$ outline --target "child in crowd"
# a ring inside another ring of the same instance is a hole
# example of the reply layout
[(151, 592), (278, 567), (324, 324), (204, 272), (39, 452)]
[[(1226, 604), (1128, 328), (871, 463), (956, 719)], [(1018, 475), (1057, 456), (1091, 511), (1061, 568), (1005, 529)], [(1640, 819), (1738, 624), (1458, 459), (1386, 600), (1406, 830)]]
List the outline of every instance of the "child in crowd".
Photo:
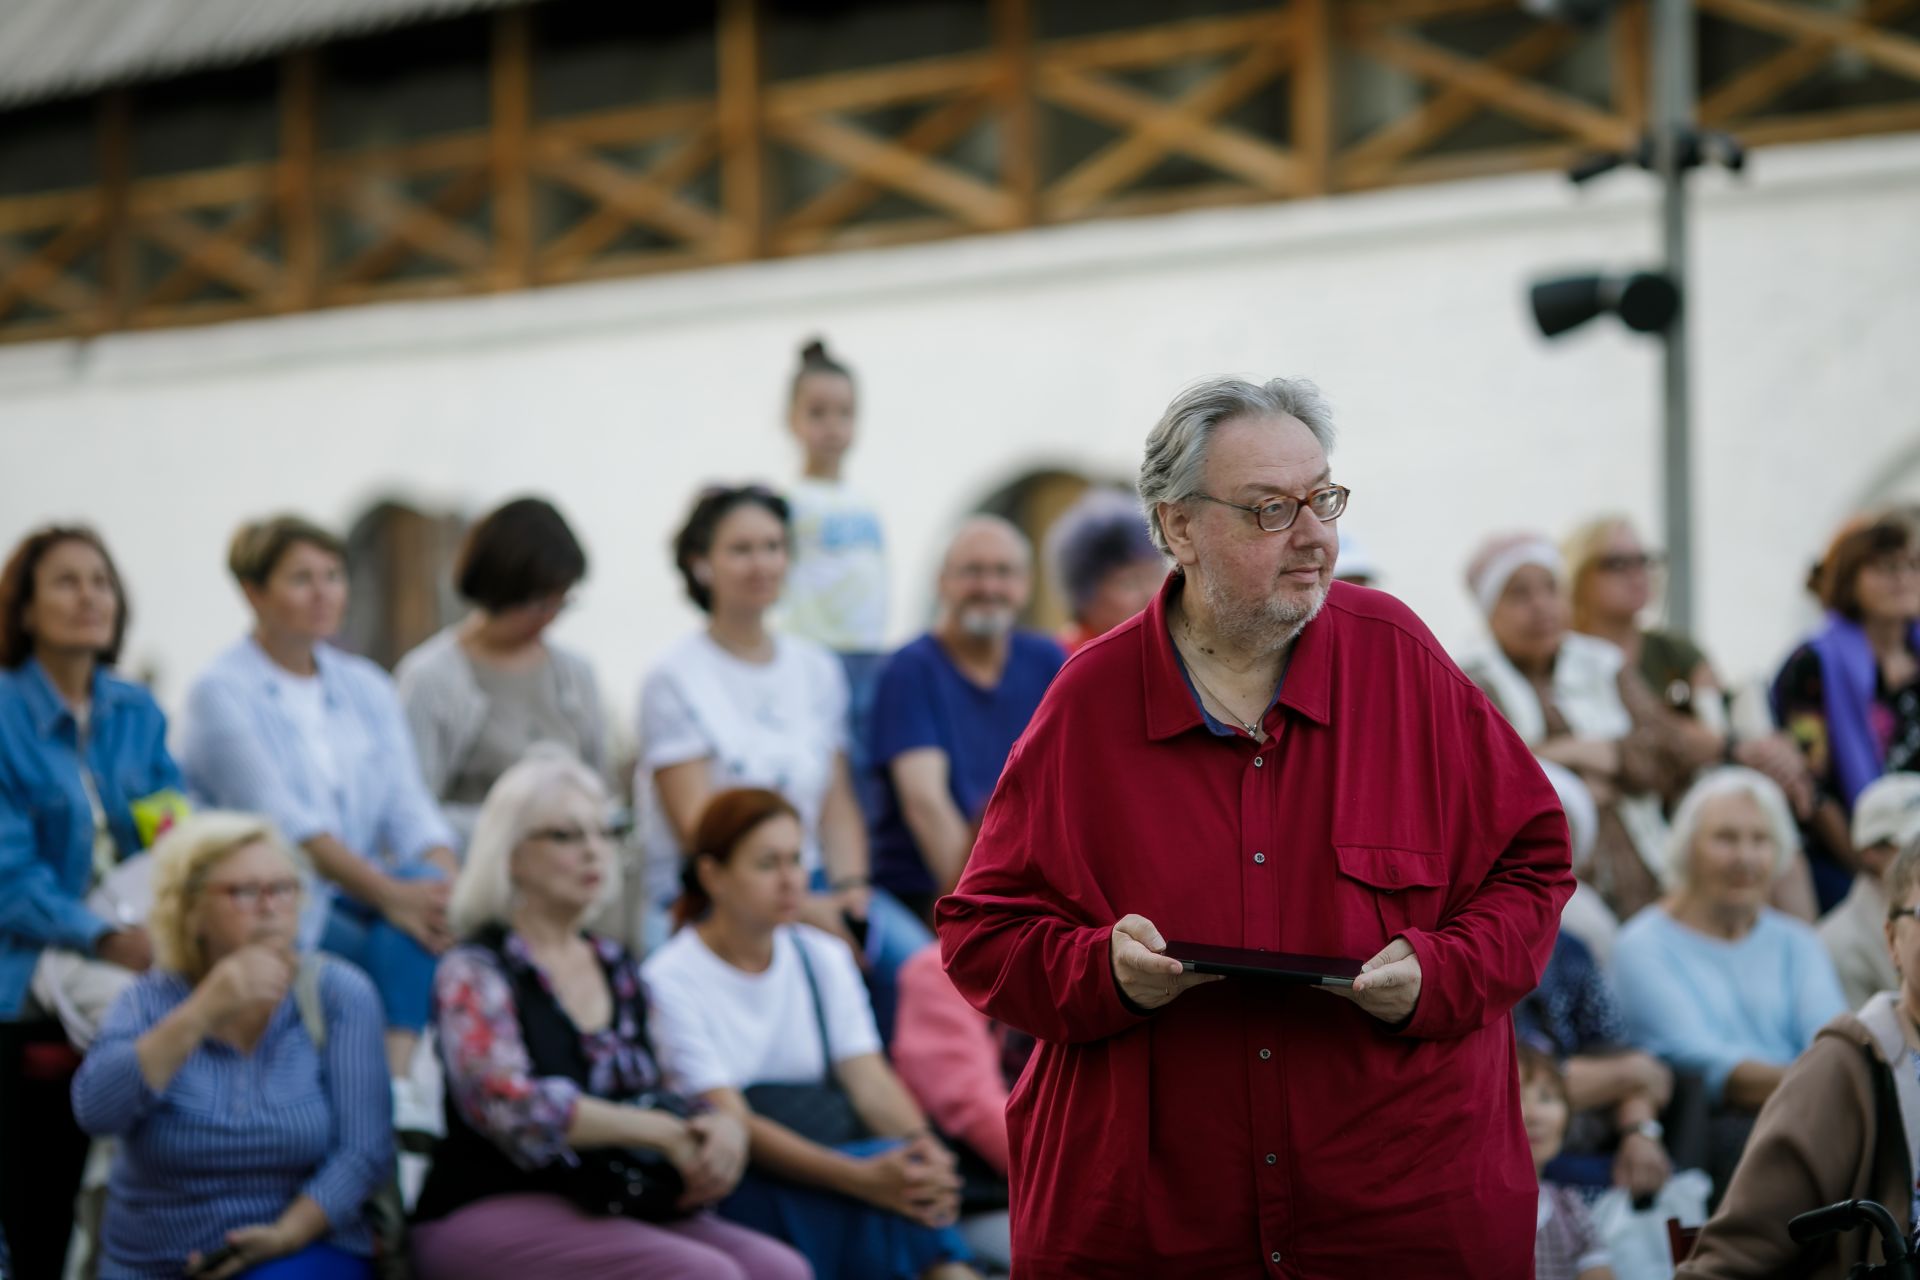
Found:
[(816, 338), (805, 344), (791, 385), (788, 424), (803, 453), (802, 475), (789, 489), (792, 561), (782, 609), (783, 629), (827, 647), (841, 659), (849, 688), (850, 763), (857, 781), (868, 776), (863, 759), (867, 717), (885, 651), (888, 604), (888, 581), (884, 542), (877, 508), (844, 483), (843, 469), (855, 435), (856, 401), (852, 372)]
[(1522, 1042), (1518, 1046), (1522, 1115), (1537, 1174), (1541, 1176), (1538, 1205), (1535, 1272), (1537, 1280), (1612, 1280), (1611, 1262), (1579, 1196), (1570, 1189), (1544, 1180), (1544, 1170), (1561, 1150), (1571, 1115), (1570, 1099), (1563, 1076), (1552, 1057)]

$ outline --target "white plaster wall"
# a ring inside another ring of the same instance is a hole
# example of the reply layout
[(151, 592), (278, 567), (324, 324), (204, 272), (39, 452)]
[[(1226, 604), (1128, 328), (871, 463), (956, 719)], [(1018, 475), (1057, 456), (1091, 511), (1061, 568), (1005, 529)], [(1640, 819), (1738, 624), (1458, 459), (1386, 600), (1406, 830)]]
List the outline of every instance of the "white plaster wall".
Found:
[[(226, 536), (241, 516), (292, 506), (339, 526), (390, 491), (472, 511), (530, 489), (556, 497), (589, 543), (595, 573), (559, 635), (589, 652), (624, 719), (649, 658), (690, 624), (663, 547), (693, 488), (715, 477), (786, 477), (795, 461), (779, 422), (794, 347), (821, 332), (859, 368), (865, 417), (852, 475), (881, 500), (893, 550), (899, 634), (923, 621), (929, 568), (950, 522), (998, 485), (1040, 464), (1130, 473), (1144, 432), (1179, 385), (1215, 372), (1312, 375), (1333, 399), (1345, 434), (1335, 471), (1356, 490), (1349, 525), (1387, 566), (1388, 580), (1454, 646), (1478, 635), (1459, 577), (1471, 545), (1492, 529), (1538, 526), (1558, 535), (1586, 512), (1621, 508), (1651, 528), (1658, 504), (1658, 347), (1605, 322), (1551, 345), (1536, 337), (1522, 303), (1528, 278), (1563, 267), (1641, 265), (1655, 247), (1651, 179), (1622, 173), (1583, 193), (1543, 174), (1313, 202), (1118, 222), (481, 299), (368, 308), (209, 328), (0, 350), (0, 543), (49, 518), (85, 517), (103, 528), (136, 594), (132, 661), (157, 665), (167, 703), (244, 622), (222, 566)], [(1699, 184), (1695, 297), (1700, 634), (1735, 677), (1769, 669), (1809, 616), (1798, 585), (1835, 521), (1866, 496), (1920, 488), (1904, 475), (1920, 433), (1920, 136), (1760, 152), (1745, 182), (1710, 175)]]

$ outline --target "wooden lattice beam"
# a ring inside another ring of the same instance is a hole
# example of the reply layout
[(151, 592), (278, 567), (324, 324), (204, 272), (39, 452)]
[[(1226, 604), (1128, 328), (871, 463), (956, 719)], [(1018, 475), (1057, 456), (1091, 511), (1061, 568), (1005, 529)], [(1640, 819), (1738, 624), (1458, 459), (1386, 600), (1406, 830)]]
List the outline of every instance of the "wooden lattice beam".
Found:
[[(1800, 35), (1786, 48), (1763, 59), (1713, 87), (1700, 102), (1698, 114), (1703, 123), (1717, 127), (1751, 114), (1772, 102), (1828, 66), (1843, 46), (1833, 35)], [(1901, 18), (1916, 8), (1916, 0), (1868, 0), (1863, 19), (1881, 25)]]
[[(1375, 185), (1387, 177), (1394, 167), (1442, 138), (1486, 109), (1484, 95), (1458, 82), (1448, 84), (1419, 105), (1346, 149), (1339, 162), (1342, 184), (1361, 187)], [(1543, 69), (1569, 50), (1577, 37), (1570, 28), (1559, 25), (1541, 25), (1485, 58), (1486, 65), (1512, 76), (1525, 76)]]
[(1290, 28), (1274, 22), (1265, 39), (1170, 103), (1119, 82), (1066, 65), (1043, 61), (1037, 75), (1038, 90), (1044, 99), (1128, 130), (1123, 136), (1082, 163), (1047, 189), (1045, 200), (1049, 217), (1068, 218), (1083, 214), (1147, 172), (1168, 155), (1182, 152), (1275, 195), (1293, 192), (1302, 185), (1298, 160), (1288, 151), (1217, 118), (1272, 82), (1290, 66), (1293, 49)]
[(484, 168), (466, 171), (451, 179), (423, 204), (400, 193), (386, 180), (377, 177), (347, 182), (337, 199), (367, 224), (385, 232), (385, 238), (367, 249), (342, 268), (331, 283), (345, 285), (364, 283), (386, 276), (409, 257), (424, 255), (473, 271), (485, 270), (490, 261), (490, 247), (479, 235), (451, 220), (477, 208), (490, 190), (490, 173)]
[(1837, 48), (1843, 48), (1884, 69), (1909, 79), (1920, 80), (1920, 41), (1875, 25), (1865, 18), (1852, 18), (1780, 0), (1698, 0), (1700, 9), (1741, 24), (1795, 38), (1818, 38), (1828, 40)]
[(1487, 62), (1477, 61), (1445, 49), (1401, 30), (1382, 28), (1353, 32), (1354, 45), (1367, 55), (1436, 84), (1457, 88), (1502, 114), (1597, 149), (1620, 150), (1631, 145), (1633, 131), (1626, 122), (1562, 92), (1521, 77)]
[(101, 293), (77, 281), (67, 273), (73, 260), (100, 241), (104, 223), (104, 210), (97, 207), (68, 224), (32, 254), (22, 253), (0, 241), (0, 317), (4, 316), (23, 299), (35, 299), (52, 310), (78, 318), (99, 305)]
[(186, 300), (203, 283), (215, 277), (265, 303), (283, 291), (283, 270), (252, 251), (251, 243), (274, 222), (273, 205), (263, 202), (236, 211), (222, 228), (213, 231), (178, 213), (151, 214), (135, 225), (135, 234), (171, 250), (179, 259), (174, 270), (140, 301), (145, 305), (165, 305)]

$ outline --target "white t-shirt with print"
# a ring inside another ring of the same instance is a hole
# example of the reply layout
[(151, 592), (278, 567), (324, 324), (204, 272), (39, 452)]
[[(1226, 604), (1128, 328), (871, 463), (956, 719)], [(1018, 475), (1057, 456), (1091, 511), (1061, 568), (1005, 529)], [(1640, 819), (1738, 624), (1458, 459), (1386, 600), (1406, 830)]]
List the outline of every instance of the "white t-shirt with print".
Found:
[(759, 1083), (805, 1083), (825, 1078), (826, 1055), (798, 947), (805, 945), (819, 990), (834, 1062), (881, 1051), (880, 1040), (858, 966), (848, 946), (831, 935), (805, 924), (776, 930), (771, 964), (762, 974), (744, 972), (716, 956), (693, 927), (682, 928), (644, 963), (642, 970), (650, 999), (649, 1029), (671, 1087), (693, 1096), (720, 1087), (740, 1089)]
[(702, 630), (674, 646), (650, 673), (641, 692), (638, 732), (641, 753), (634, 787), (646, 850), (648, 894), (655, 904), (669, 905), (679, 894), (681, 846), (661, 802), (653, 774), (662, 769), (700, 759), (711, 761), (713, 791), (750, 785), (778, 791), (798, 810), (805, 834), (803, 858), (809, 873), (820, 865), (819, 824), (838, 755), (846, 750), (848, 693), (841, 664), (821, 646), (797, 637), (777, 635), (773, 661), (758, 665), (731, 655)]
[(782, 608), (782, 628), (839, 652), (876, 653), (885, 648), (888, 606), (888, 585), (884, 541), (876, 506), (841, 483), (804, 477), (790, 486), (792, 557)]

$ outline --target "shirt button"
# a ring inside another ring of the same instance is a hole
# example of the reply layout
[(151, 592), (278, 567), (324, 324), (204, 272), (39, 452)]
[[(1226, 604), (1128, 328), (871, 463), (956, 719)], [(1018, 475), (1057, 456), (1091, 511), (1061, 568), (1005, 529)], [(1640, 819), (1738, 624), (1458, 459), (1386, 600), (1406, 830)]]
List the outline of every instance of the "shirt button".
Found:
[(1282, 1256), (1280, 1252), (1276, 1251), (1270, 1253), (1270, 1259), (1273, 1264), (1280, 1264)]
[(1263, 757), (1256, 756), (1253, 761), (1254, 766), (1257, 768), (1263, 766)]
[(1267, 1060), (1271, 1058), (1271, 1053), (1269, 1049), (1262, 1048), (1259, 1052), (1260, 1059)]
[(1266, 1163), (1269, 1165), (1273, 1165), (1277, 1163), (1277, 1156), (1273, 1153), (1268, 1153), (1265, 1158)]
[(1252, 860), (1257, 864), (1264, 864), (1265, 860), (1264, 853), (1257, 851)]

